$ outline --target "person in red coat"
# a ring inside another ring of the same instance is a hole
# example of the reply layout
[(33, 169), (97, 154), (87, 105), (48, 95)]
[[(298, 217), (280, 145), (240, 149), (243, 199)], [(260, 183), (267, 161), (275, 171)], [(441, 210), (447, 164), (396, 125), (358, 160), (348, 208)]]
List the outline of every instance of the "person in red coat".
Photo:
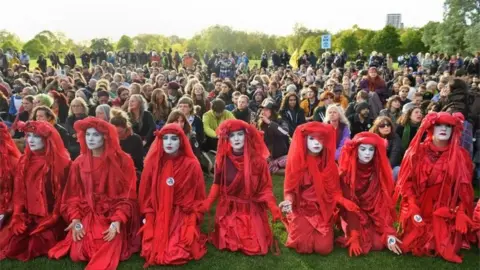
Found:
[(467, 151), (462, 148), (460, 143), (463, 127), (463, 115), (456, 113), (452, 115), (445, 112), (428, 114), (422, 123), (403, 159), (399, 176), (399, 181), (395, 191), (394, 202), (401, 195), (400, 215), (399, 220), (403, 252), (411, 252), (416, 256), (428, 256), (439, 255), (449, 262), (461, 263), (462, 259), (458, 254), (461, 247), (467, 246), (466, 236), (473, 212), (473, 189), (471, 181), (473, 172), (472, 163)]
[(14, 189), (13, 190), (14, 175), (16, 172), (16, 167), (21, 154), (12, 138), (10, 134), (7, 126), (2, 122), (0, 122), (0, 230), (4, 222), (8, 219), (11, 214), (13, 210), (13, 206), (12, 197)]
[(392, 200), (394, 185), (392, 172), (386, 150), (386, 141), (376, 134), (368, 132), (362, 132), (355, 135), (353, 139), (345, 144), (342, 150), (340, 158), (340, 182), (344, 197), (356, 203), (360, 209), (358, 213), (342, 210), (340, 211), (342, 228), (345, 235), (338, 239), (341, 244), (349, 247), (349, 256), (367, 255), (371, 250), (379, 251), (386, 248), (399, 255), (401, 254), (400, 246), (401, 241), (397, 239), (396, 231), (393, 224), (396, 219), (395, 205)]
[(214, 183), (207, 198), (198, 207), (199, 211), (204, 212), (211, 208), (212, 203), (220, 196), (215, 215), (215, 230), (210, 234), (211, 241), (215, 247), (221, 250), (239, 251), (247, 255), (266, 255), (273, 242), (273, 234), (268, 222), (267, 209), (271, 211), (274, 221), (281, 219), (281, 213), (276, 204), (272, 189), (272, 182), (266, 159), (269, 155), (260, 132), (244, 121), (233, 119), (224, 122), (217, 128), (218, 144), (215, 168)]
[(288, 234), (286, 246), (294, 249), (299, 253), (315, 253), (326, 255), (332, 252), (334, 243), (333, 239), (334, 235), (333, 227), (335, 210), (338, 204), (343, 205), (352, 211), (357, 211), (359, 207), (350, 201), (343, 198), (339, 183), (338, 171), (335, 161), (335, 153), (336, 149), (335, 132), (333, 126), (317, 122), (310, 122), (299, 126), (295, 130), (287, 159), (286, 175), (284, 185), (284, 201), (279, 204), (283, 212), (287, 213), (287, 217), (284, 221)]
[(48, 257), (57, 259), (69, 253), (72, 261), (88, 261), (87, 269), (116, 269), (120, 260), (126, 260), (135, 252), (139, 250), (139, 240), (136, 236), (139, 227), (140, 217), (136, 200), (136, 177), (134, 164), (130, 156), (121, 150), (117, 133), (114, 126), (100, 119), (89, 117), (75, 123), (74, 127), (77, 133), (82, 154), (73, 162), (62, 199), (60, 211), (65, 220), (71, 224), (65, 229), (69, 232), (64, 240), (60, 242), (48, 252)]
[(204, 215), (195, 211), (194, 206), (206, 198), (204, 179), (200, 164), (193, 153), (190, 143), (183, 130), (178, 124), (167, 124), (156, 134), (156, 138), (149, 151), (145, 161), (145, 168), (141, 177), (139, 201), (141, 213), (146, 216), (145, 223), (142, 228), (143, 236), (141, 256), (145, 258), (146, 262), (145, 267), (152, 265), (177, 265), (184, 264), (193, 259), (198, 260), (206, 254), (206, 237), (201, 236), (199, 225)]
[(39, 121), (32, 121), (25, 123), (19, 123), (19, 128), (26, 133), (26, 145), (25, 152), (19, 159), (15, 174), (13, 197), (13, 213), (8, 223), (0, 232), (0, 260), (6, 258), (26, 261), (39, 256), (47, 255), (49, 249), (65, 236), (65, 224), (60, 215), (60, 201), (70, 165), (70, 158), (68, 152), (63, 145), (60, 135), (52, 125), (47, 122)]
[(472, 230), (474, 234), (474, 239), (472, 242), (477, 244), (477, 245), (480, 249), (480, 200), (478, 200), (473, 214), (473, 219)]

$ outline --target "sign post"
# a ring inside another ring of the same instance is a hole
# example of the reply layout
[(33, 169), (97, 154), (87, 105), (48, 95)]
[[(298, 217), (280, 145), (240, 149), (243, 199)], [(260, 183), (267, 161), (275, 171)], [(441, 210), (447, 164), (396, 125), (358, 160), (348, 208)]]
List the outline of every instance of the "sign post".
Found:
[(321, 38), (321, 49), (326, 49), (324, 50), (331, 49), (331, 35), (329, 34), (325, 35), (322, 35)]

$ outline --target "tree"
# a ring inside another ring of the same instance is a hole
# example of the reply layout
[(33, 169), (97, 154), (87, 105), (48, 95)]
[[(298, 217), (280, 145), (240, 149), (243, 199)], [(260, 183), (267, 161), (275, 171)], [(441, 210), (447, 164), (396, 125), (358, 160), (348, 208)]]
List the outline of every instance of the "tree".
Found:
[(132, 50), (134, 46), (133, 45), (133, 39), (126, 35), (122, 35), (119, 40), (116, 46), (117, 50)]
[(5, 30), (1, 30), (0, 33), (0, 44), (3, 50), (4, 49), (10, 48), (18, 51), (21, 47), (22, 43), (18, 36), (16, 34), (9, 32)]
[(350, 30), (345, 30), (338, 33), (334, 36), (333, 41), (333, 48), (337, 51), (341, 51), (343, 48), (347, 54), (350, 55), (354, 54), (358, 51), (359, 47), (359, 41), (354, 32), (356, 30), (352, 30), (348, 29)]
[(466, 50), (471, 53), (474, 54), (479, 51), (480, 51), (480, 22), (478, 22), (466, 31), (465, 35), (464, 40), (466, 46)]
[(359, 31), (354, 32), (356, 33), (354, 34), (358, 37), (356, 38), (360, 37), (359, 40), (359, 48), (363, 50), (366, 54), (368, 54), (373, 51), (374, 47), (372, 41), (376, 34), (376, 32), (371, 30), (363, 29)]
[(396, 56), (399, 51), (401, 44), (399, 33), (395, 27), (388, 25), (381, 30), (375, 33), (372, 41), (374, 49), (379, 52), (389, 53), (393, 56)]
[(300, 52), (302, 55), (304, 51), (307, 51), (308, 53), (313, 52), (316, 54), (314, 55), (319, 55), (321, 44), (320, 46), (320, 41), (321, 37), (319, 37), (311, 36), (307, 38), (302, 45)]
[(109, 51), (113, 50), (113, 45), (109, 39), (105, 38), (95, 38), (97, 39), (93, 39), (92, 38), (90, 47), (92, 50), (99, 51), (104, 50)]
[(44, 45), (39, 39), (35, 38), (28, 41), (28, 42), (24, 44), (23, 49), (24, 50), (33, 58), (37, 58), (38, 56), (42, 54), (46, 55), (47, 53), (46, 47)]
[(429, 21), (423, 28), (422, 41), (426, 47), (431, 48), (430, 50), (436, 47), (436, 42), (435, 38), (436, 32), (440, 23), (441, 22), (437, 22)]
[(425, 45), (422, 41), (423, 31), (423, 29), (409, 28), (408, 28), (404, 30), (400, 36), (400, 40), (402, 44), (402, 51), (405, 53), (415, 52), (414, 53), (422, 52), (426, 53), (427, 49)]

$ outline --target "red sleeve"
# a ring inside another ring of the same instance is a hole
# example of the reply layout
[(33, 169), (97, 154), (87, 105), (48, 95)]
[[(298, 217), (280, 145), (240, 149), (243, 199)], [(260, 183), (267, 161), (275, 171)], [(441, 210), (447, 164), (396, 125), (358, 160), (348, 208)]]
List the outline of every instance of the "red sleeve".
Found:
[(122, 153), (121, 157), (123, 162), (122, 167), (123, 171), (123, 184), (124, 186), (121, 192), (116, 199), (117, 201), (114, 214), (109, 218), (113, 222), (119, 221), (125, 223), (130, 219), (131, 215), (134, 211), (132, 208), (137, 199), (136, 186), (136, 173), (133, 161), (126, 153)]
[[(340, 208), (340, 213), (344, 220), (346, 221), (347, 225), (347, 229), (348, 231), (357, 230), (355, 231), (360, 231), (361, 225), (360, 226), (360, 221), (357, 214), (353, 212), (344, 210), (344, 206)], [(358, 202), (354, 201), (351, 195), (351, 189), (349, 185), (345, 183), (345, 176), (342, 176), (341, 179), (340, 184), (344, 198), (354, 202), (354, 204)]]
[(140, 208), (140, 212), (143, 214), (152, 213), (154, 212), (152, 200), (152, 189), (156, 189), (155, 188), (152, 184), (152, 179), (153, 175), (152, 171), (148, 168), (145, 168), (143, 172), (142, 172), (139, 190), (139, 197), (138, 199)]
[(80, 161), (78, 157), (75, 163), (73, 163), (71, 167), (69, 172), (67, 181), (65, 186), (61, 203), (60, 208), (60, 213), (69, 224), (73, 219), (81, 219), (82, 215), (81, 204), (83, 196), (83, 192), (84, 188), (81, 182), (79, 167)]
[(25, 177), (24, 176), (26, 157), (24, 154), (20, 159), (18, 164), (19, 164), (17, 171), (19, 172), (15, 175), (14, 181), (13, 194), (13, 214), (19, 214), (23, 213), (25, 207), (26, 199), (25, 197), (26, 193), (25, 183), (24, 181)]
[(268, 208), (276, 207), (276, 200), (274, 196), (273, 191), (272, 179), (269, 170), (268, 165), (266, 161), (262, 160), (263, 161), (258, 161), (252, 162), (252, 165), (257, 164), (258, 164), (259, 174), (258, 173), (260, 184), (258, 188), (256, 197), (257, 200), (265, 202), (270, 207)]

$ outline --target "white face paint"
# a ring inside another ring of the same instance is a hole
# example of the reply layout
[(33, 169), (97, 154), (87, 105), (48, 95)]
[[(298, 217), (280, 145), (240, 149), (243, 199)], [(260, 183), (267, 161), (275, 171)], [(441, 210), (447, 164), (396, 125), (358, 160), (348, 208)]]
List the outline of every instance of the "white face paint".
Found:
[(164, 151), (168, 154), (175, 154), (179, 149), (180, 145), (180, 141), (179, 137), (175, 134), (165, 134), (163, 137), (163, 147)]
[(38, 151), (42, 150), (45, 146), (45, 145), (44, 141), (42, 137), (36, 134), (29, 132), (27, 134), (27, 142), (31, 151)]
[(375, 152), (375, 146), (374, 146), (370, 144), (360, 144), (358, 148), (358, 157), (359, 161), (363, 164), (367, 164), (368, 163), (373, 159)]
[(433, 131), (434, 138), (440, 141), (445, 141), (449, 140), (452, 134), (452, 127), (448, 125), (442, 124), (438, 125), (435, 125), (434, 128), (434, 133)]
[(98, 149), (104, 146), (104, 135), (94, 128), (88, 128), (85, 133), (86, 144), (87, 144), (88, 149), (93, 150)]
[(242, 152), (244, 147), (245, 141), (245, 131), (243, 130), (238, 130), (240, 131), (235, 131), (230, 133), (229, 136), (229, 141), (234, 152)]
[(310, 152), (314, 154), (318, 154), (323, 150), (323, 146), (318, 140), (311, 136), (307, 136), (307, 147)]

